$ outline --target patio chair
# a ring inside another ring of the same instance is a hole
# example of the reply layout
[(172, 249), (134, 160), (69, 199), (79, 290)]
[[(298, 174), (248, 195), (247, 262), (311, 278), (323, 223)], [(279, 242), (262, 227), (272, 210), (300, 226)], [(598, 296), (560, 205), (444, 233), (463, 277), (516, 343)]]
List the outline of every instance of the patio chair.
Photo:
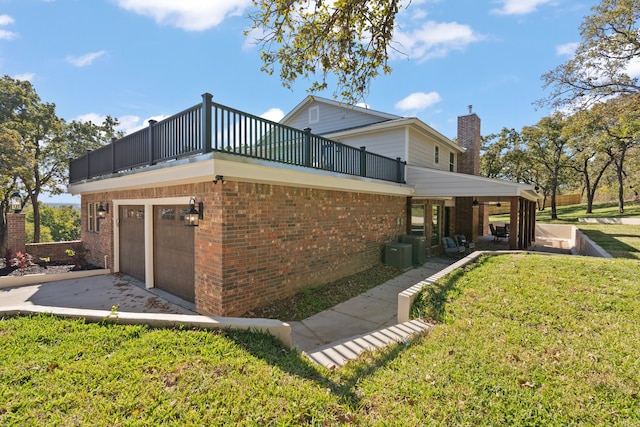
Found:
[(443, 246), (445, 251), (445, 255), (454, 254), (458, 254), (463, 253), (465, 252), (465, 248), (464, 246), (460, 246), (450, 237), (444, 237), (442, 241)]
[(500, 241), (504, 238), (508, 238), (508, 230), (507, 226), (494, 226), (494, 224), (489, 224), (492, 236), (494, 237), (494, 242), (498, 242)]
[(455, 236), (458, 246), (463, 247), (471, 252), (475, 250), (475, 243), (467, 240), (465, 235), (460, 234)]

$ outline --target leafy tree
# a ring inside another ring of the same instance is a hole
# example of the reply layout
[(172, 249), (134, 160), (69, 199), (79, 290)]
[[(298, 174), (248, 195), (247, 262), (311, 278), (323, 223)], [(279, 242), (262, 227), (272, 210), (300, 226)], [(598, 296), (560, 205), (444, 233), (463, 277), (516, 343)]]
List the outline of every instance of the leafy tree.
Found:
[(581, 108), (619, 94), (637, 93), (640, 89), (637, 77), (631, 77), (627, 71), (630, 63), (640, 57), (640, 0), (602, 0), (600, 4), (592, 7), (592, 14), (586, 17), (580, 27), (580, 32), (582, 40), (573, 58), (544, 75), (545, 86), (552, 88), (551, 96), (540, 101), (543, 104), (549, 103), (555, 106), (568, 105)]
[(405, 3), (400, 0), (335, 0), (330, 2), (301, 0), (254, 0), (253, 4), (258, 9), (249, 16), (253, 23), (250, 29), (259, 31), (263, 36), (258, 40), (262, 47), (261, 57), (263, 62), (262, 70), (272, 75), (277, 63), (280, 68), (280, 78), (283, 85), (288, 88), (299, 78), (311, 79), (310, 93), (327, 89), (327, 76), (333, 73), (337, 78), (337, 88), (334, 96), (340, 95), (345, 101), (356, 103), (367, 93), (370, 81), (382, 72), (387, 75), (391, 70), (388, 61), (396, 15)]
[[(41, 233), (40, 242), (53, 242), (77, 240), (80, 239), (80, 211), (72, 206), (49, 206), (40, 202)], [(30, 207), (25, 210), (26, 216), (27, 241), (32, 241), (33, 237), (33, 232), (34, 218), (33, 209)]]
[(531, 166), (540, 165), (548, 177), (550, 196), (551, 194), (551, 219), (557, 219), (556, 200), (556, 196), (561, 185), (566, 177), (563, 174), (569, 166), (570, 157), (569, 159), (567, 146), (568, 142), (567, 138), (563, 136), (562, 132), (564, 124), (564, 120), (561, 114), (557, 113), (552, 116), (543, 118), (536, 125), (523, 128), (522, 132), (522, 136), (530, 156)]
[(571, 160), (570, 167), (580, 174), (582, 178), (582, 184), (586, 193), (587, 201), (586, 213), (592, 213), (593, 204), (597, 189), (608, 168), (613, 162), (613, 158), (610, 153), (611, 148), (610, 139), (602, 127), (602, 117), (598, 108), (593, 108), (578, 112), (568, 119), (563, 130), (564, 135), (568, 138), (568, 145)]
[(0, 80), (0, 127), (14, 132), (11, 140), (16, 140), (17, 144), (7, 145), (12, 153), (7, 156), (19, 159), (20, 166), (7, 174), (14, 187), (18, 185), (25, 191), (34, 211), (34, 242), (40, 242), (40, 207), (38, 200), (41, 193), (58, 194), (62, 193), (67, 179), (69, 158), (78, 156), (88, 149), (93, 149), (102, 145), (115, 135), (114, 128), (118, 121), (109, 118), (100, 126), (89, 123), (72, 122), (68, 123), (56, 116), (54, 103), (42, 103), (31, 83), (24, 81), (16, 80), (4, 75)]
[(611, 141), (608, 152), (615, 166), (618, 189), (618, 207), (619, 213), (624, 213), (624, 185), (627, 174), (625, 169), (627, 155), (640, 144), (640, 93), (635, 94), (622, 95), (595, 106), (596, 114), (600, 115), (604, 130)]

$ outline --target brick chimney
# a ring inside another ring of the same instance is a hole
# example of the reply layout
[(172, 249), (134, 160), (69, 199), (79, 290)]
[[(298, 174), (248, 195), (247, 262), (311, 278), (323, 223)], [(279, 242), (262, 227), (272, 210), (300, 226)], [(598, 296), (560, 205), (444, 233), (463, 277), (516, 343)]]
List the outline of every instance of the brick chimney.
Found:
[(480, 157), (480, 149), (482, 143), (480, 131), (480, 119), (476, 114), (471, 112), (472, 106), (469, 105), (469, 115), (459, 116), (458, 120), (457, 140), (459, 145), (467, 150), (465, 153), (458, 156), (458, 173), (463, 173), (473, 175), (479, 175)]
[[(480, 119), (476, 114), (472, 112), (472, 106), (468, 105), (470, 114), (458, 117), (458, 122), (457, 141), (460, 146), (466, 149), (466, 152), (458, 156), (457, 172), (472, 175), (479, 175), (480, 163), (480, 150), (482, 145)], [(457, 232), (464, 234), (473, 241), (487, 233), (488, 227), (488, 207), (481, 205), (473, 204), (474, 197), (456, 197), (456, 226)]]

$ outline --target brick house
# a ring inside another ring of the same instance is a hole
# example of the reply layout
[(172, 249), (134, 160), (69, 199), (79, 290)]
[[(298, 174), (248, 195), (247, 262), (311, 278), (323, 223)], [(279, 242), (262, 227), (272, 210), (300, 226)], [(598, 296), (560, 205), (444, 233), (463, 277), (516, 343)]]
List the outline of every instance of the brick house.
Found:
[[(234, 317), (271, 300), (291, 295), (302, 287), (320, 285), (379, 264), (384, 245), (409, 232), (427, 235), (427, 254), (442, 252), (441, 237), (460, 232), (474, 238), (483, 233), (486, 216), (479, 201), (501, 199), (512, 203), (512, 224), (517, 224), (509, 243), (512, 248), (528, 247), (533, 239), (536, 194), (530, 186), (476, 177), (479, 154), (479, 120), (474, 113), (460, 118), (457, 144), (415, 118), (406, 118), (309, 96), (277, 123), (214, 103), (210, 94), (204, 94), (202, 103), (71, 161), (69, 192), (82, 195), (82, 239), (89, 251), (89, 261), (141, 279), (149, 287), (158, 287), (194, 303), (198, 311), (205, 314)], [(185, 216), (191, 205), (201, 214), (198, 227), (185, 226)]]

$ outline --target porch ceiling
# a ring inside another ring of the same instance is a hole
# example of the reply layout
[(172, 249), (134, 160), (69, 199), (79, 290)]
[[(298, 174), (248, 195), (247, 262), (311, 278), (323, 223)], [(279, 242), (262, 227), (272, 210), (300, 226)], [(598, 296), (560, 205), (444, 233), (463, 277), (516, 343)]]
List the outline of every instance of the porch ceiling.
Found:
[(407, 183), (415, 187), (415, 197), (426, 197), (430, 198), (439, 197), (484, 197), (489, 198), (518, 196), (534, 202), (540, 197), (532, 185), (521, 184), (483, 177), (414, 166), (407, 165)]

